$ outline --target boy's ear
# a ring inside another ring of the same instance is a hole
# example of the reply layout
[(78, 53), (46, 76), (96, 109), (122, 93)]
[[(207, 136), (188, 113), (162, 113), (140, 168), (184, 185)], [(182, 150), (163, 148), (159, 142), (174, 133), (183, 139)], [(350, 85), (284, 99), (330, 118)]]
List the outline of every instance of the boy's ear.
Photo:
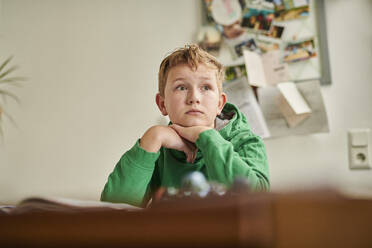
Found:
[(227, 99), (227, 97), (225, 93), (223, 91), (220, 95), (219, 102), (218, 111), (219, 109), (218, 114), (221, 114), (222, 110), (226, 103)]
[(169, 115), (168, 114), (166, 110), (165, 104), (164, 97), (161, 96), (160, 93), (157, 93), (156, 96), (156, 103), (161, 113), (165, 116)]

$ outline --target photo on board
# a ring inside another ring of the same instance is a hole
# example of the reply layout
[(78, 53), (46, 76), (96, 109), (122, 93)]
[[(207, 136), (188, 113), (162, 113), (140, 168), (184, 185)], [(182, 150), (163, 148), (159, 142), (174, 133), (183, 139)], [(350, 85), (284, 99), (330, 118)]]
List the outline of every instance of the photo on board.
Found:
[(285, 21), (309, 16), (309, 1), (307, 0), (274, 0), (275, 10), (275, 21)]
[(279, 39), (281, 38), (285, 28), (283, 26), (273, 25), (272, 26), (269, 32), (270, 33), (265, 34), (266, 36), (274, 38)]
[(240, 65), (229, 66), (225, 66), (225, 82), (233, 81), (240, 78), (248, 76), (247, 75), (246, 68), (244, 63)]
[(283, 58), (284, 62), (296, 62), (306, 60), (317, 56), (313, 38), (299, 42), (293, 43), (288, 43), (284, 50), (284, 56)]
[(197, 39), (198, 45), (203, 49), (215, 56), (218, 56), (220, 48), (222, 41), (221, 33), (213, 26), (211, 25), (207, 25), (209, 26), (202, 26), (198, 32)]
[(256, 39), (256, 43), (261, 52), (261, 53), (265, 53), (270, 51), (279, 50), (280, 50), (280, 47), (281, 41), (275, 41), (275, 42), (271, 40), (266, 40), (262, 38), (263, 39)]
[(234, 46), (234, 49), (237, 56), (240, 57), (243, 55), (243, 50), (246, 49), (250, 50), (251, 51), (257, 51), (258, 48), (256, 43), (254, 39), (251, 38), (251, 39), (244, 41)]
[(243, 16), (242, 27), (248, 28), (250, 31), (261, 32), (266, 32), (266, 33), (270, 31), (271, 25), (274, 18), (274, 12), (273, 10), (269, 10), (250, 8), (245, 8), (243, 12)]

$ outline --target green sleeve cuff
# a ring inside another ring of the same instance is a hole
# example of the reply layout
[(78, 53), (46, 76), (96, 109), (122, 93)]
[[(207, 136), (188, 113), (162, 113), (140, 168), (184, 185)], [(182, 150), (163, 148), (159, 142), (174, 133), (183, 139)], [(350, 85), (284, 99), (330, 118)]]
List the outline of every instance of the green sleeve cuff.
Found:
[(153, 152), (149, 152), (140, 147), (140, 139), (138, 139), (135, 145), (129, 150), (124, 154), (132, 163), (132, 164), (136, 166), (144, 169), (153, 170), (154, 168), (154, 164), (159, 157), (160, 155), (160, 149), (159, 151), (155, 153)]

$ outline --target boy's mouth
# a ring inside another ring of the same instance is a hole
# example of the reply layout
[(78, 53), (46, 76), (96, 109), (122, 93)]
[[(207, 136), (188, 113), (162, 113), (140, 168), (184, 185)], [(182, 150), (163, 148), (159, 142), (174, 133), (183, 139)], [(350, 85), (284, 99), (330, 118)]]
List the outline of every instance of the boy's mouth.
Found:
[(193, 115), (198, 115), (203, 114), (203, 112), (199, 110), (196, 109), (192, 109), (188, 111), (187, 110), (186, 114)]

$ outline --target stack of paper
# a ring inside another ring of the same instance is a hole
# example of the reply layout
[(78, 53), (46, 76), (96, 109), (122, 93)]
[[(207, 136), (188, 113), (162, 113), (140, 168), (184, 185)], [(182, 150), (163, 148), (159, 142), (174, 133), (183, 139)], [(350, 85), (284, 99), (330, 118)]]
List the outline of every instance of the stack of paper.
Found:
[(270, 137), (270, 133), (265, 121), (264, 117), (258, 103), (253, 91), (251, 87), (247, 82), (246, 76), (232, 81), (224, 83), (223, 87), (224, 91), (227, 95), (228, 101), (232, 103), (238, 107), (246, 117), (250, 126), (251, 126), (253, 132), (258, 135), (262, 138), (266, 138)]

